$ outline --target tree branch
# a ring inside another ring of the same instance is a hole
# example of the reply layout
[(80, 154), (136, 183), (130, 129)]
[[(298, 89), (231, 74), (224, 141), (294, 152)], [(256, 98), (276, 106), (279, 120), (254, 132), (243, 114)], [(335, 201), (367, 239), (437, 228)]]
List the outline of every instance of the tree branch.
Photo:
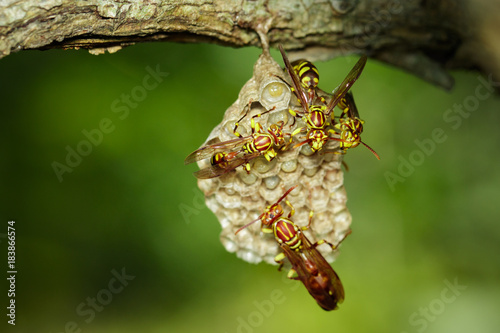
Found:
[(50, 0), (6, 0), (0, 3), (0, 58), (21, 50), (33, 49), (70, 48), (85, 48), (96, 54), (108, 51), (113, 52), (135, 43), (153, 41), (207, 42), (236, 47), (249, 46), (260, 46), (260, 40), (256, 31), (261, 23), (270, 22), (267, 33), (271, 47), (282, 43), (286, 49), (300, 50), (299, 55), (311, 60), (326, 59), (342, 54), (366, 53), (371, 57), (405, 69), (428, 81), (446, 88), (451, 88), (453, 81), (445, 69), (458, 68), (477, 68), (487, 73), (494, 73), (495, 57), (473, 57), (472, 53), (481, 42), (476, 38), (474, 30), (470, 28), (466, 3), (450, 0), (435, 2), (419, 0), (384, 0), (360, 1), (336, 0), (328, 1), (294, 0), (290, 1), (280, 0), (211, 0), (201, 1), (179, 0), (146, 0), (139, 2), (120, 0), (92, 0), (88, 1)]

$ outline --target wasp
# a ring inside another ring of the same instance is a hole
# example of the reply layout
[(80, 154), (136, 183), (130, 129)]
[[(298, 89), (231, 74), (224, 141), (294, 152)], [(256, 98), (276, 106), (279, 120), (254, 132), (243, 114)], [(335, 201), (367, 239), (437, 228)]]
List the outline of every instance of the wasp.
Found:
[(289, 109), (291, 116), (302, 118), (306, 125), (297, 129), (292, 133), (292, 137), (302, 132), (307, 132), (304, 141), (298, 143), (293, 147), (295, 148), (308, 143), (313, 152), (321, 150), (328, 140), (332, 139), (328, 133), (338, 134), (335, 131), (326, 129), (330, 124), (327, 120), (330, 115), (339, 102), (343, 99), (346, 94), (361, 74), (368, 59), (364, 54), (358, 61), (340, 85), (335, 89), (329, 103), (325, 105), (318, 105), (314, 104), (310, 97), (301, 87), (301, 82), (296, 72), (287, 57), (281, 44), (279, 48), (287, 71), (292, 80), (292, 87), (302, 107), (302, 111), (298, 111)]
[(338, 105), (344, 111), (339, 118), (339, 122), (333, 127), (340, 132), (339, 146), (341, 151), (345, 153), (348, 149), (356, 147), (361, 143), (369, 149), (374, 154), (376, 158), (380, 160), (379, 155), (374, 150), (361, 140), (360, 136), (363, 130), (364, 121), (359, 118), (359, 113), (354, 101), (352, 93), (348, 92), (341, 100)]
[(279, 254), (275, 257), (275, 261), (280, 264), (279, 271), (283, 267), (285, 258), (288, 258), (292, 267), (288, 274), (288, 278), (301, 281), (320, 307), (328, 311), (337, 309), (339, 304), (343, 302), (345, 296), (343, 286), (339, 277), (317, 249), (320, 244), (326, 243), (335, 249), (334, 245), (325, 240), (321, 240), (313, 244), (309, 240), (302, 231), (309, 229), (312, 221), (313, 214), (312, 210), (309, 215), (309, 224), (304, 227), (298, 227), (290, 218), (294, 215), (295, 211), (289, 200), (284, 201), (291, 210), (287, 217), (283, 216), (284, 212), (281, 203), (290, 192), (298, 186), (294, 186), (284, 193), (284, 195), (275, 203), (267, 207), (264, 212), (256, 219), (238, 229), (236, 234), (253, 223), (260, 220), (262, 233), (273, 233), (275, 238), (283, 252)]
[(256, 115), (251, 118), (251, 135), (243, 137), (237, 130), (240, 121), (248, 114), (251, 102), (245, 115), (236, 122), (233, 132), (238, 138), (202, 147), (188, 155), (185, 160), (185, 164), (189, 164), (203, 159), (210, 158), (210, 166), (193, 173), (197, 178), (204, 179), (218, 177), (235, 169), (242, 165), (248, 174), (251, 170), (250, 161), (256, 157), (263, 156), (269, 161), (273, 160), (278, 152), (274, 149), (284, 150), (289, 146), (285, 144), (285, 136), (290, 134), (283, 133), (284, 122), (280, 120), (277, 124), (272, 124), (265, 130), (254, 118), (259, 117), (264, 114), (272, 111), (273, 109), (267, 111)]
[[(299, 60), (292, 62), (291, 65), (293, 67), (294, 71), (298, 77), (302, 87), (307, 91), (308, 102), (312, 102), (316, 94), (316, 89), (319, 83), (319, 72), (316, 67), (313, 63), (304, 59), (299, 59)], [(292, 87), (292, 92), (296, 89)]]

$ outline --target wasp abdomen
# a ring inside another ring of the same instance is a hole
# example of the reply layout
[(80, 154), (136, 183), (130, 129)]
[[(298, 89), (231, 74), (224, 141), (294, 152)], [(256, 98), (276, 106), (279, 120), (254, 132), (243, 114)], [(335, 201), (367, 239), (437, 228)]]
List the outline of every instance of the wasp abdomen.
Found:
[(313, 63), (303, 59), (299, 59), (301, 60), (294, 61), (292, 64), (294, 70), (297, 74), (300, 80), (302, 86), (307, 89), (313, 89), (317, 87), (319, 83), (319, 73), (317, 69)]

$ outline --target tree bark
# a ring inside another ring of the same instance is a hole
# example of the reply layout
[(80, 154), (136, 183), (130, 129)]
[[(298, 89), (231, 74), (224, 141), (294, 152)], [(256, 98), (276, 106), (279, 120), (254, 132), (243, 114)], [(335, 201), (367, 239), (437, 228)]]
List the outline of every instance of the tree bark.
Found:
[[(498, 13), (496, 1), (490, 2), (486, 0), (475, 2), (473, 14), (469, 13), (471, 8), (466, 1), (384, 0), (333, 0), (329, 1), (299, 0), (208, 0), (204, 1), (182, 0), (145, 0), (141, 1), (107, 0), (72, 1), (66, 0), (0, 0), (0, 58), (21, 50), (61, 48), (87, 48), (93, 53), (113, 52), (135, 43), (153, 41), (206, 42), (237, 47), (261, 45), (257, 31), (263, 27), (272, 47), (282, 44), (287, 50), (298, 50), (296, 56), (305, 57), (312, 61), (323, 60), (339, 55), (366, 53), (371, 57), (407, 70), (428, 81), (448, 89), (452, 87), (453, 81), (447, 70), (452, 69), (475, 68), (486, 74), (499, 74), (497, 48), (495, 41), (497, 29), (487, 33), (492, 27), (486, 23), (495, 21), (493, 14)], [(473, 22), (482, 22), (481, 27)]]

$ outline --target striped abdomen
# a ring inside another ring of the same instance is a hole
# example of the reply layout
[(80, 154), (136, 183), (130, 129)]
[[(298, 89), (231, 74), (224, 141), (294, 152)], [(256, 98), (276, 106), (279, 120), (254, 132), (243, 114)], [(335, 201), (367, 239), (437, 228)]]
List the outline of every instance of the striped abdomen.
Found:
[(271, 135), (266, 133), (256, 133), (253, 140), (245, 145), (244, 148), (248, 153), (252, 153), (257, 152), (264, 153), (271, 148), (273, 144), (273, 140)]
[(313, 89), (317, 87), (319, 83), (319, 73), (317, 69), (314, 64), (306, 60), (302, 59), (293, 62), (292, 65), (294, 70), (299, 78), (301, 84), (304, 88), (309, 90)]

